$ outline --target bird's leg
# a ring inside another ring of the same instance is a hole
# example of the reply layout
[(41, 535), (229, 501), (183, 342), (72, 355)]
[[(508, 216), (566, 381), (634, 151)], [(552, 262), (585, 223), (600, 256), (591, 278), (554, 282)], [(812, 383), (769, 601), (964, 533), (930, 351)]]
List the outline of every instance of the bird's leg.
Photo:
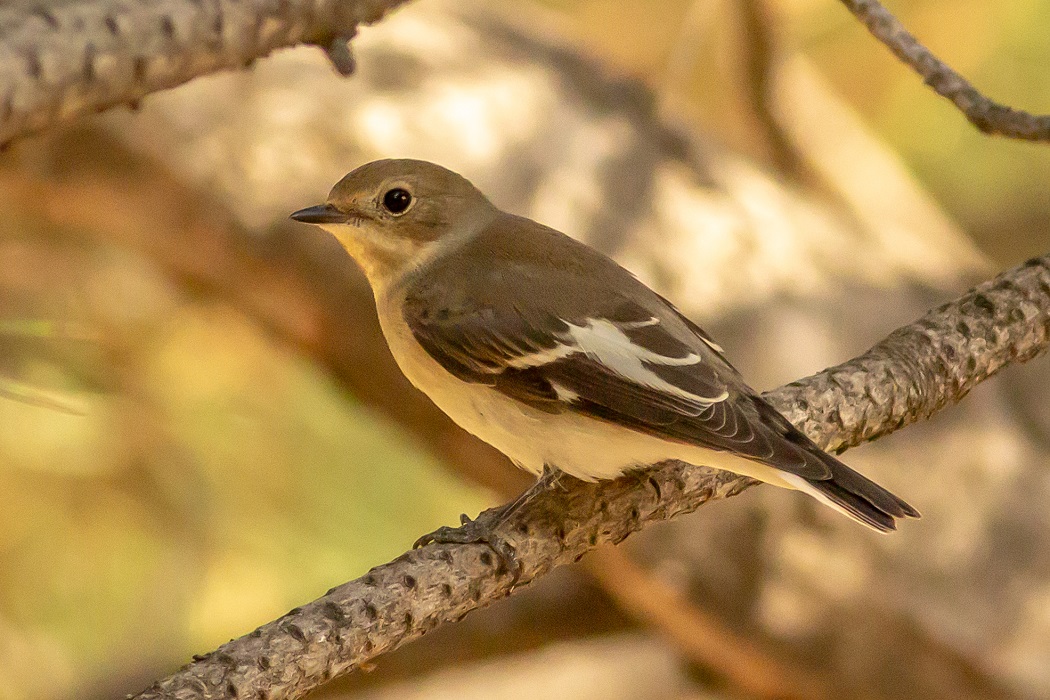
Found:
[(547, 464), (545, 464), (537, 483), (533, 488), (539, 488), (542, 484), (545, 488), (554, 489), (559, 489), (563, 491), (568, 490), (561, 482), (561, 478), (565, 473)]
[(509, 503), (485, 511), (473, 520), (465, 514), (460, 515), (461, 525), (457, 527), (444, 526), (419, 538), (414, 544), (415, 549), (432, 543), (441, 544), (486, 544), (496, 553), (504, 570), (512, 576), (512, 585), (516, 583), (521, 573), (521, 564), (517, 559), (514, 547), (495, 531), (533, 498), (549, 489), (559, 487), (560, 472), (545, 465), (543, 472), (535, 483)]

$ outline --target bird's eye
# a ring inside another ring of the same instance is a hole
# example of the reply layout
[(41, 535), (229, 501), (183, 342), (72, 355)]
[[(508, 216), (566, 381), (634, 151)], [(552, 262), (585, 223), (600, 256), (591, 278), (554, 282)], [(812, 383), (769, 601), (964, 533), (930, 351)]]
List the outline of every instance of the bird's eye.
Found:
[(386, 192), (383, 196), (382, 202), (385, 209), (395, 215), (403, 214), (408, 208), (412, 202), (412, 195), (406, 190), (402, 188), (395, 188)]

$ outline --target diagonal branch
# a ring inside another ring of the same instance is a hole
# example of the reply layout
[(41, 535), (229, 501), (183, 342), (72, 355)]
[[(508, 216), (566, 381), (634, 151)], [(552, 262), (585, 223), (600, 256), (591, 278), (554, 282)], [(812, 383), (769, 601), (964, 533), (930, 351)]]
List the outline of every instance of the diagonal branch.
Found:
[(196, 77), (219, 70), (239, 68), (282, 47), (311, 42), (327, 49), (338, 70), (350, 70), (352, 65), (346, 43), (360, 24), (373, 23), (406, 0), (83, 0), (65, 3), (25, 2), (0, 4), (0, 147), (15, 139), (118, 104), (133, 103), (151, 92), (176, 86)]
[[(406, 553), (358, 579), (332, 589), (326, 595), (200, 658), (137, 696), (141, 699), (297, 698), (329, 680), (465, 614), (510, 595), (515, 588), (487, 547), (480, 545), (433, 545)], [(1050, 342), (1050, 258), (1048, 254), (1007, 272), (896, 331), (859, 357), (769, 393), (765, 396), (819, 444), (841, 450), (915, 422), (962, 398), (976, 385), (1010, 363), (1027, 361), (1044, 351)], [(735, 495), (758, 482), (731, 474), (671, 463), (613, 481), (586, 483), (565, 479), (566, 488), (545, 490), (495, 528), (515, 546), (522, 568), (521, 585), (526, 585), (559, 565), (574, 561), (599, 544), (619, 542), (648, 523), (690, 512), (707, 502)], [(492, 523), (491, 510), (479, 517)]]
[(918, 73), (937, 93), (953, 102), (972, 124), (985, 133), (1018, 139), (1038, 141), (1050, 141), (1050, 115), (1035, 115), (995, 102), (982, 94), (962, 76), (927, 49), (877, 0), (840, 0), (865, 26), (901, 60)]

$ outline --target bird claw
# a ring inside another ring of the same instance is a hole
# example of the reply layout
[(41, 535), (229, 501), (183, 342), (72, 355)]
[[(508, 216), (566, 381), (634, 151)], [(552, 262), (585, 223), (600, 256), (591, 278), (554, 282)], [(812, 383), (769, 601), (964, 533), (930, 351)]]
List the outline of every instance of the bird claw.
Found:
[(443, 526), (432, 532), (422, 536), (414, 543), (413, 548), (420, 548), (430, 544), (485, 544), (496, 554), (499, 562), (496, 574), (507, 573), (512, 577), (511, 585), (516, 584), (521, 574), (521, 564), (517, 558), (515, 548), (501, 536), (497, 534), (492, 526), (482, 523), (480, 519), (473, 519), (462, 513), (460, 527)]

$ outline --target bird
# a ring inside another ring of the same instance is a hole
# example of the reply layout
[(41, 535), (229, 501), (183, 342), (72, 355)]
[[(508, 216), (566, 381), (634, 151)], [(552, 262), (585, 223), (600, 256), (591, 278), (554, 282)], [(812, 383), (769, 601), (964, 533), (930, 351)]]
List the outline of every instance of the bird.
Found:
[(723, 348), (671, 303), (609, 257), (555, 229), (499, 209), (467, 179), (437, 164), (409, 158), (372, 161), (350, 172), (333, 187), (325, 203), (293, 212), (292, 220), (317, 225), (332, 235), (360, 266), (371, 285), (383, 334), (402, 373), (457, 424), (502, 452), (518, 466), (535, 473), (565, 473), (585, 481), (609, 479), (668, 460), (721, 469), (803, 493), (878, 532), (894, 531), (897, 519), (919, 517), (918, 510), (820, 448), (759, 395), (726, 358)]

